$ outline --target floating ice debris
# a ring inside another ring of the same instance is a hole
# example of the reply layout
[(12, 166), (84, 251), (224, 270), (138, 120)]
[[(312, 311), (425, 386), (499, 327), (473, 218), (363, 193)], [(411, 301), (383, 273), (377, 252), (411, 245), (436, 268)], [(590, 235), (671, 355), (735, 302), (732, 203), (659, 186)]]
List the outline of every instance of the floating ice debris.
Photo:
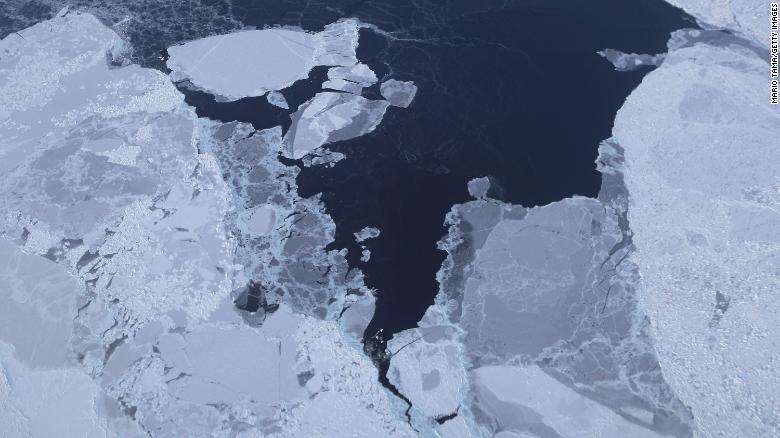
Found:
[(376, 228), (372, 227), (366, 227), (358, 232), (354, 233), (355, 238), (358, 243), (366, 241), (366, 240), (375, 238), (380, 235), (380, 230)]
[(275, 91), (270, 91), (266, 96), (269, 103), (280, 108), (285, 109), (289, 109), (289, 106), (284, 96), (281, 92)]
[(613, 49), (605, 49), (597, 53), (606, 59), (615, 66), (615, 69), (619, 71), (629, 71), (646, 66), (657, 66), (663, 61), (665, 54), (656, 55), (640, 54), (626, 53)]
[(287, 155), (295, 159), (300, 159), (311, 151), (329, 143), (350, 139), (372, 132), (380, 123), (388, 106), (387, 102), (380, 100), (370, 100), (350, 93), (330, 92), (321, 92), (305, 103), (291, 116), (292, 124), (289, 131), (285, 137), (285, 141), (288, 146)]
[(399, 81), (394, 79), (390, 79), (382, 83), (380, 87), (381, 95), (393, 106), (407, 108), (412, 102), (417, 92), (417, 88), (412, 81)]
[(476, 199), (483, 199), (486, 197), (487, 193), (490, 188), (490, 181), (488, 177), (483, 177), (479, 178), (476, 178), (469, 181), (467, 186), (469, 194)]
[(358, 21), (348, 19), (326, 26), (324, 31), (314, 34), (298, 30), (278, 28), (244, 31), (203, 38), (168, 48), (169, 57), (167, 64), (171, 71), (171, 78), (176, 81), (185, 81), (216, 96), (221, 100), (232, 101), (245, 97), (258, 96), (288, 87), (298, 80), (306, 78), (313, 67), (320, 65), (351, 67), (357, 63), (355, 52), (358, 42), (358, 29), (362, 26)]

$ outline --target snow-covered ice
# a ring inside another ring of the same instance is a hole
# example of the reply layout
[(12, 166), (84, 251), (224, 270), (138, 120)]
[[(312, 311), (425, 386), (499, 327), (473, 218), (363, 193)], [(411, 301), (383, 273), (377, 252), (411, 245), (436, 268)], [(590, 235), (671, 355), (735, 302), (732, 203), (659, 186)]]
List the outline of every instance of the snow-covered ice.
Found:
[(613, 133), (617, 142), (625, 149), (626, 184), (632, 199), (628, 215), (638, 251), (632, 258), (639, 266), (644, 287), (642, 306), (652, 321), (652, 333), (663, 372), (682, 401), (691, 408), (700, 436), (772, 436), (780, 434), (780, 374), (773, 365), (780, 357), (780, 334), (776, 309), (780, 275), (776, 269), (780, 260), (780, 172), (780, 143), (775, 131), (780, 122), (780, 113), (770, 105), (766, 77), (768, 64), (741, 40), (732, 37), (731, 44), (709, 44), (707, 39), (695, 41), (705, 33), (683, 31), (676, 38), (692, 40), (671, 50), (661, 67), (646, 77), (618, 112)]

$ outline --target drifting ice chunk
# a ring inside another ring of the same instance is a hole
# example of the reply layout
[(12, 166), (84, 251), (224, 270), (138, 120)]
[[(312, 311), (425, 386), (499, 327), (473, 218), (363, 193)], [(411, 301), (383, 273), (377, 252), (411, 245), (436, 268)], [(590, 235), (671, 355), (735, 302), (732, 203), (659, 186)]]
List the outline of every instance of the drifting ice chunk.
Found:
[(380, 234), (380, 230), (376, 228), (372, 227), (364, 227), (361, 231), (354, 233), (355, 238), (358, 243), (362, 242), (366, 240), (378, 237)]
[(486, 195), (491, 186), (489, 178), (485, 177), (480, 178), (476, 178), (469, 181), (467, 186), (469, 194), (476, 199), (483, 199)]
[(208, 37), (168, 48), (169, 58), (166, 65), (171, 69), (171, 78), (176, 81), (187, 80), (195, 86), (213, 94), (221, 100), (232, 101), (245, 97), (258, 96), (288, 87), (298, 80), (305, 79), (312, 68), (318, 65), (341, 66), (354, 66), (357, 62), (355, 52), (360, 24), (355, 20), (345, 20), (327, 26), (321, 33), (313, 34), (304, 31), (278, 28), (246, 31)]
[(269, 103), (280, 108), (285, 109), (289, 109), (289, 106), (284, 96), (281, 92), (275, 91), (270, 91), (266, 97)]
[(314, 67), (315, 36), (304, 32), (282, 29), (262, 29), (208, 37), (168, 48), (169, 58), (166, 65), (172, 70), (171, 77), (175, 80), (189, 80), (195, 85), (230, 101), (249, 96), (260, 96), (271, 90), (278, 90), (291, 85), (296, 81), (307, 77), (309, 70)]
[(303, 104), (292, 116), (292, 125), (285, 139), (289, 149), (286, 153), (294, 159), (300, 159), (311, 151), (329, 143), (350, 139), (372, 132), (381, 121), (388, 106), (388, 102), (371, 100), (353, 94), (332, 92), (323, 92), (317, 94), (314, 98)]
[(333, 67), (328, 72), (328, 76), (329, 80), (323, 83), (323, 88), (349, 92), (355, 94), (359, 94), (363, 88), (373, 85), (378, 80), (374, 72), (365, 64), (359, 63), (350, 67)]
[(393, 106), (405, 108), (411, 104), (417, 92), (417, 88), (412, 81), (400, 81), (391, 79), (382, 83), (380, 87), (381, 95)]

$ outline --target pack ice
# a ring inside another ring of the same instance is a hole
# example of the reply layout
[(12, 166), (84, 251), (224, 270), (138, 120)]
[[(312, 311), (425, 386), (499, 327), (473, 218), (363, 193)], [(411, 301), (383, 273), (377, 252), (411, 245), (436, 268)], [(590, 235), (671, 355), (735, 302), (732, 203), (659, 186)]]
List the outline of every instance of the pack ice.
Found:
[[(90, 14), (65, 13), (0, 40), (0, 260), (0, 435), (11, 437), (92, 436), (96, 437), (175, 436), (253, 437), (258, 436), (413, 436), (399, 405), (378, 382), (377, 369), (363, 353), (358, 341), (373, 311), (373, 298), (357, 269), (349, 271), (342, 251), (324, 251), (336, 228), (317, 198), (300, 199), (295, 188), (296, 171), (276, 160), (285, 147), (280, 127), (258, 132), (249, 125), (199, 119), (166, 74), (132, 65), (109, 68), (108, 59), (120, 58), (124, 42)], [(338, 55), (323, 53), (330, 63), (340, 63)], [(352, 44), (331, 34), (333, 44)]]

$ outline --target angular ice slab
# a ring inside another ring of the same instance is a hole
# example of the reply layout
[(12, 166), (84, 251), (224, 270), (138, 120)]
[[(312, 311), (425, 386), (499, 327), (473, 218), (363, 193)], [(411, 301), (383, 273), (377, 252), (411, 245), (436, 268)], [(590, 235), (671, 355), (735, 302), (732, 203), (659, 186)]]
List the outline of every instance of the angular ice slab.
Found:
[(412, 81), (399, 81), (394, 79), (390, 79), (382, 83), (380, 87), (381, 95), (393, 106), (404, 108), (407, 108), (412, 102), (417, 92), (417, 87)]
[(266, 96), (269, 103), (280, 108), (285, 109), (289, 109), (289, 106), (284, 96), (281, 92), (275, 91), (270, 91)]
[(322, 92), (302, 105), (292, 116), (292, 124), (285, 140), (288, 146), (287, 155), (295, 159), (300, 159), (311, 151), (329, 143), (351, 139), (372, 132), (380, 123), (389, 104), (385, 101), (379, 100), (370, 100), (350, 93)]
[[(652, 322), (652, 333), (663, 373), (682, 401), (691, 408), (700, 436), (780, 436), (780, 373), (774, 364), (780, 357), (780, 325), (778, 319), (780, 280), (780, 141), (776, 133), (780, 120), (779, 108), (771, 106), (767, 79), (768, 63), (741, 40), (734, 37), (730, 44), (711, 45), (706, 41), (690, 41), (689, 46), (671, 50), (663, 64), (643, 80), (617, 114), (613, 134), (625, 151), (626, 184), (632, 201), (628, 214), (638, 252), (632, 258), (638, 263), (644, 287), (642, 306)], [(744, 8), (752, 2), (732, 2), (733, 8)], [(700, 32), (691, 32), (679, 37), (695, 38)]]
[(288, 87), (298, 80), (306, 78), (313, 67), (320, 65), (352, 67), (357, 63), (355, 52), (357, 46), (359, 22), (355, 20), (344, 20), (327, 26), (322, 32), (314, 34), (298, 30), (278, 28), (245, 31), (208, 37), (168, 48), (169, 58), (166, 65), (171, 69), (171, 76), (174, 81), (188, 81), (193, 85), (210, 93), (225, 101), (233, 101), (244, 97), (259, 96)]

